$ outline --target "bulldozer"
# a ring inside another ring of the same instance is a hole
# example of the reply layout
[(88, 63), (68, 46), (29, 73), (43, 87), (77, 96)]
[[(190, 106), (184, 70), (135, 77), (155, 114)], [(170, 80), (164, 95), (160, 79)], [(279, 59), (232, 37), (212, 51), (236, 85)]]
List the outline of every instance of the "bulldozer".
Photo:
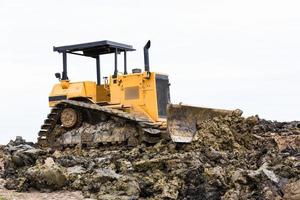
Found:
[[(135, 68), (128, 72), (127, 65), (127, 53), (135, 50), (131, 45), (114, 42), (112, 41), (104, 40), (100, 41), (66, 46), (53, 47), (54, 52), (62, 53), (63, 69), (62, 73), (54, 73), (59, 82), (53, 86), (52, 90), (49, 96), (49, 105), (51, 110), (44, 122), (38, 134), (38, 144), (43, 147), (62, 147), (78, 145), (92, 147), (105, 144), (125, 144), (129, 146), (134, 146), (144, 142), (151, 144), (156, 143), (163, 138), (178, 143), (188, 143), (192, 142), (196, 129), (197, 122), (210, 119), (216, 116), (224, 116), (229, 114), (233, 111), (226, 110), (170, 104), (170, 85), (168, 75), (150, 71), (149, 58), (149, 49), (151, 45), (150, 39), (144, 47), (144, 70)], [(96, 81), (91, 81), (71, 82), (68, 76), (67, 56), (71, 54), (95, 59), (96, 69)], [(114, 54), (114, 69), (112, 75), (101, 78), (101, 55)], [(123, 56), (123, 70), (119, 70), (118, 61), (119, 56)]]

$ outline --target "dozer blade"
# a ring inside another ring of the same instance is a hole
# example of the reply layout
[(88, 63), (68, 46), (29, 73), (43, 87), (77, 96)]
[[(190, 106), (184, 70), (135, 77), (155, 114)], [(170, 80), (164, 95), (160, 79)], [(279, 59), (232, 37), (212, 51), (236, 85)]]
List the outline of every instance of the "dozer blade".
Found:
[(216, 109), (211, 108), (197, 107), (192, 106), (184, 105), (169, 104), (167, 110), (168, 113), (167, 120), (168, 131), (173, 142), (182, 143), (188, 143), (192, 142), (194, 136), (197, 130), (196, 124), (199, 122), (211, 119), (218, 116), (225, 116), (230, 114), (234, 111), (230, 110)]

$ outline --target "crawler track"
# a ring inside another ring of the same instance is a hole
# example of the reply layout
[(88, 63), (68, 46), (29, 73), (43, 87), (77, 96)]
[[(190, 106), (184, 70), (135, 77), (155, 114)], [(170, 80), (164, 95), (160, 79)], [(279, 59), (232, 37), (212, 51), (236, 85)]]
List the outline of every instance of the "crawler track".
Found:
[[(83, 146), (95, 146), (108, 143), (115, 144), (121, 144), (125, 143), (131, 146), (138, 144), (141, 142), (154, 143), (158, 141), (162, 137), (166, 137), (166, 128), (165, 123), (154, 123), (145, 118), (139, 117), (123, 111), (99, 105), (71, 100), (65, 100), (56, 105), (47, 116), (39, 132), (38, 144), (43, 147), (61, 147), (78, 145), (79, 144)], [(77, 127), (70, 129), (64, 128), (61, 124), (60, 119), (60, 115), (64, 108), (72, 108), (83, 114), (83, 122)]]

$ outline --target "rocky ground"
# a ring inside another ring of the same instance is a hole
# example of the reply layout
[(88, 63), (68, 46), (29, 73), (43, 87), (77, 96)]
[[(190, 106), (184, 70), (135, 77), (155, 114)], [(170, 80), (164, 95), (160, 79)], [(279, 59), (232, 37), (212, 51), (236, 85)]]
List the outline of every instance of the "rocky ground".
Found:
[[(20, 138), (1, 147), (0, 159), (3, 164), (1, 172), (5, 189), (0, 189), (1, 194), (3, 198), (12, 199), (16, 198), (8, 195), (24, 195), (19, 198), (29, 199), (25, 195), (37, 193), (34, 199), (43, 199), (45, 194), (47, 199), (53, 199), (51, 195), (57, 196), (61, 195), (70, 199), (81, 199), (82, 197), (96, 199), (213, 199), (284, 199), (295, 200), (300, 199), (300, 122), (281, 123), (262, 120), (255, 116), (247, 118), (243, 118), (240, 111), (236, 111), (233, 115), (204, 122), (197, 122), (198, 131), (192, 144), (182, 145), (163, 140), (153, 146), (143, 144), (133, 148), (103, 146), (98, 149), (83, 150), (78, 147), (61, 151), (35, 148), (33, 144), (27, 143)], [(24, 193), (8, 192), (7, 189), (15, 191)], [(28, 192), (33, 190), (39, 191), (44, 193)], [(70, 191), (81, 191), (81, 194), (75, 193)]]
[(63, 191), (48, 193), (42, 193), (37, 191), (27, 192), (26, 193), (24, 192), (22, 193), (9, 190), (5, 189), (0, 189), (1, 196), (0, 199), (14, 200), (81, 200), (85, 199), (81, 194), (79, 191), (75, 192)]

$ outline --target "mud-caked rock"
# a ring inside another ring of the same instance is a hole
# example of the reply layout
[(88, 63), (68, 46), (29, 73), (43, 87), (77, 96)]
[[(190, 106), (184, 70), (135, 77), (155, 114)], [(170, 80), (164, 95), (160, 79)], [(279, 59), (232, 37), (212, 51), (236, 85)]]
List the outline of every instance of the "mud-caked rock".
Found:
[(49, 191), (61, 189), (67, 184), (67, 179), (65, 170), (54, 162), (52, 158), (50, 158), (50, 157), (46, 159), (44, 164), (39, 164), (35, 166), (30, 168), (25, 172), (25, 176), (30, 187), (36, 188), (36, 189)]
[(280, 122), (263, 120), (256, 116), (245, 118), (241, 116), (241, 111), (237, 110), (231, 115), (223, 117), (216, 117), (210, 120), (195, 122), (197, 128), (193, 142), (189, 144), (177, 144), (167, 140), (162, 140), (152, 145), (143, 143), (134, 147), (103, 145), (93, 148), (67, 148), (63, 150), (49, 151), (40, 150), (20, 139), (2, 148), (2, 158), (5, 162), (4, 168), (7, 188), (23, 191), (32, 188), (44, 191), (63, 189), (82, 191), (83, 195), (88, 198), (109, 199), (180, 199), (210, 199), (223, 200), (232, 199), (236, 200), (257, 199), (299, 199), (300, 159), (299, 139), (300, 131), (300, 122)]

